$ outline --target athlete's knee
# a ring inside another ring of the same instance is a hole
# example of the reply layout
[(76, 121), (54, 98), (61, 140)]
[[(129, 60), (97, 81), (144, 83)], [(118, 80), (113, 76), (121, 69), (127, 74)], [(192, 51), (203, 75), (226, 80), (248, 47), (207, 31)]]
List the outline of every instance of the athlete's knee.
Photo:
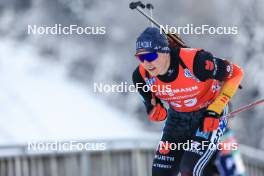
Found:
[(160, 169), (153, 166), (152, 167), (152, 176), (156, 176), (163, 175), (163, 171)]
[(199, 176), (203, 175), (201, 173), (203, 172), (203, 168), (196, 169), (198, 168), (194, 167), (194, 165), (190, 164), (188, 165), (182, 165), (180, 166), (180, 170), (181, 176)]
[(183, 171), (185, 172), (181, 172), (181, 176), (193, 176), (193, 173), (188, 171)]
[[(204, 175), (204, 167), (198, 167), (200, 168), (194, 167), (193, 169), (193, 167), (189, 165), (190, 166), (184, 166), (182, 167), (181, 165), (180, 170), (181, 176), (200, 176)], [(206, 166), (205, 164), (204, 166)]]
[(152, 167), (152, 176), (173, 176), (176, 175), (174, 176), (178, 175), (173, 173), (176, 171), (169, 169), (161, 168), (153, 166)]
[(164, 162), (160, 162), (156, 160), (154, 160), (152, 167), (152, 176), (177, 176), (177, 174), (179, 170), (177, 166), (176, 165), (172, 165), (172, 163)]
[(183, 167), (181, 167), (180, 170), (181, 176), (193, 176), (193, 168)]

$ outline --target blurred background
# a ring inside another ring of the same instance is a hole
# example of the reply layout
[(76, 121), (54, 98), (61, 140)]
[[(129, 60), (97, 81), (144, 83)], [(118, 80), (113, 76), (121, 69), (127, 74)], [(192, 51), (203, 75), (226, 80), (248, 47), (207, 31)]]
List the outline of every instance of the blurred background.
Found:
[[(64, 175), (124, 175), (149, 175), (153, 152), (158, 142), (163, 124), (155, 124), (148, 121), (143, 104), (137, 93), (94, 93), (94, 82), (100, 83), (117, 84), (123, 82), (132, 83), (132, 74), (138, 63), (134, 57), (136, 38), (150, 23), (135, 11), (131, 11), (128, 7), (129, 1), (117, 0), (113, 1), (91, 0), (0, 0), (0, 159), (0, 175)], [(226, 58), (236, 63), (244, 69), (245, 76), (242, 83), (243, 89), (238, 91), (232, 101), (234, 109), (264, 97), (264, 84), (262, 80), (264, 75), (264, 17), (263, 13), (264, 1), (257, 0), (212, 1), (208, 0), (198, 1), (193, 0), (187, 1), (181, 0), (164, 2), (153, 0), (154, 9), (153, 15), (160, 23), (172, 26), (185, 26), (186, 24), (218, 26), (238, 26), (238, 35), (180, 35), (189, 46), (202, 48), (213, 53), (216, 57)], [(259, 161), (253, 166), (263, 174), (264, 126), (263, 114), (264, 106), (261, 105), (240, 115), (231, 121), (231, 125), (239, 142), (249, 154), (250, 162)], [(56, 153), (52, 152), (42, 153), (30, 153), (27, 149), (28, 142), (37, 141), (52, 141), (56, 140), (67, 141), (71, 140), (82, 141), (106, 142), (106, 152), (81, 152)], [(104, 26), (106, 33), (102, 35), (27, 35), (28, 25), (51, 26), (56, 24), (67, 26), (74, 24), (81, 26)], [(136, 146), (140, 146), (142, 150), (132, 150)], [(258, 175), (256, 171), (248, 175)]]

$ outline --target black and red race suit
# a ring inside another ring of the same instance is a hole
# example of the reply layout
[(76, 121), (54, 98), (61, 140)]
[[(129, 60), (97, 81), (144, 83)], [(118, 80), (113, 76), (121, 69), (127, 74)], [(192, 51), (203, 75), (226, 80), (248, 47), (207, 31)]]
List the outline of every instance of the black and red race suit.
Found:
[[(170, 57), (170, 67), (165, 75), (151, 76), (140, 64), (135, 70), (133, 74), (133, 81), (143, 99), (148, 114), (153, 108), (151, 100), (154, 94), (158, 102), (162, 101), (167, 103), (169, 107), (162, 137), (154, 158), (152, 169), (152, 176), (175, 176), (180, 172), (182, 176), (193, 175), (203, 175), (204, 168), (217, 148), (215, 147), (210, 147), (211, 144), (215, 146), (218, 142), (226, 127), (227, 122), (223, 120), (221, 121), (218, 129), (212, 132), (204, 133), (199, 128), (203, 121), (203, 113), (208, 105), (212, 102), (219, 92), (221, 84), (230, 73), (229, 67), (231, 63), (225, 60), (215, 57), (208, 52), (200, 49), (194, 49), (176, 48), (171, 50)], [(152, 85), (171, 85), (170, 91), (150, 91), (143, 90), (143, 86), (149, 86), (158, 87)], [(191, 146), (196, 146), (187, 149), (179, 146), (180, 143), (190, 143)], [(209, 144), (202, 147), (198, 148), (204, 143)], [(222, 112), (227, 114), (227, 108)], [(167, 143), (167, 147), (162, 145)], [(173, 150), (170, 146), (174, 146)], [(175, 150), (175, 145), (178, 147)]]

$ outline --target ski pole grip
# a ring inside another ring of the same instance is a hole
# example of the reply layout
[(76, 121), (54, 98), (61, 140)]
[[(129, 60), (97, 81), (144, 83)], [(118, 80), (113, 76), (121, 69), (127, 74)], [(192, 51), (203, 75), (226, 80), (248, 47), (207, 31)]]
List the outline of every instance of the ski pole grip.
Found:
[(145, 7), (145, 5), (140, 1), (136, 1), (138, 2), (132, 2), (129, 4), (129, 8), (132, 9), (132, 10), (138, 8), (136, 7), (140, 7), (144, 9)]
[(146, 4), (146, 8), (149, 9), (154, 9), (154, 7), (151, 3), (147, 3), (149, 4)]

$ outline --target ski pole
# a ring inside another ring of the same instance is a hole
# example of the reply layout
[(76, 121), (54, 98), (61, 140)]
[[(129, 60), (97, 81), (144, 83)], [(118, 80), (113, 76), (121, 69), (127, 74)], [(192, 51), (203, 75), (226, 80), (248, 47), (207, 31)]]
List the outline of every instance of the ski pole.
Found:
[[(146, 6), (140, 1), (136, 1), (138, 2), (131, 2), (129, 5), (130, 9), (134, 10), (135, 9), (141, 14), (144, 16), (154, 24), (160, 29), (168, 36), (170, 40), (174, 41), (175, 43), (181, 47), (186, 47), (184, 48), (188, 47), (178, 35), (169, 33), (166, 33), (160, 24), (154, 19), (142, 10)], [(139, 8), (140, 6), (142, 9)]]
[(220, 118), (222, 120), (226, 119), (231, 118), (242, 112), (249, 110), (253, 108), (257, 105), (264, 103), (264, 99), (260, 99), (260, 100), (254, 102), (239, 108), (234, 111), (232, 111), (232, 112), (225, 115)]
[[(138, 2), (131, 2), (129, 5), (130, 9), (134, 10), (135, 9), (149, 20), (158, 27), (160, 28), (161, 26), (157, 21), (152, 18), (142, 10), (144, 7), (145, 9), (145, 5), (140, 1), (136, 1)], [(139, 8), (140, 6), (142, 9)]]
[[(146, 4), (146, 8), (150, 10), (150, 17), (153, 18), (153, 11), (154, 7), (151, 3), (147, 3), (149, 4)], [(151, 27), (154, 27), (153, 23), (151, 21)]]

